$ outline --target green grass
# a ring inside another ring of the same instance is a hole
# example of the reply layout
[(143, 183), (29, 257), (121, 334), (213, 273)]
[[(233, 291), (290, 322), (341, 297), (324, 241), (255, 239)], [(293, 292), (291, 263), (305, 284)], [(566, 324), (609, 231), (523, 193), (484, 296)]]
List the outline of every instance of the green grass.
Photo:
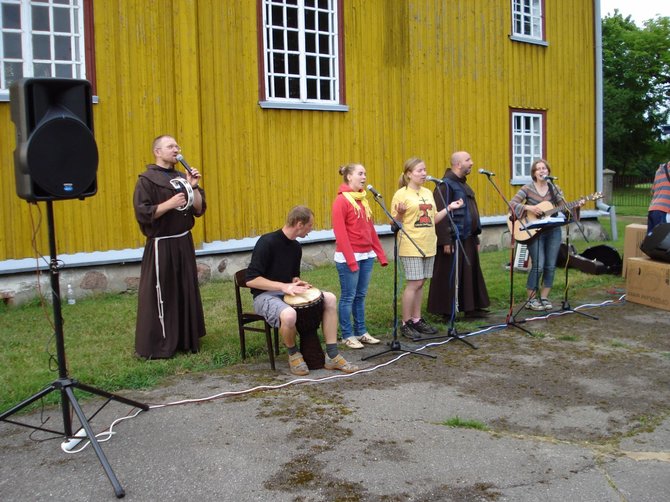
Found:
[(476, 420), (463, 419), (457, 416), (446, 420), (442, 424), (450, 427), (457, 428), (466, 428), (486, 431), (490, 428), (483, 423)]
[[(220, 369), (240, 362), (233, 283), (229, 281), (213, 281), (201, 286), (208, 335), (202, 339), (201, 353), (176, 356), (172, 359), (145, 362), (134, 358), (134, 333), (137, 297), (133, 294), (113, 294), (80, 300), (74, 305), (63, 304), (64, 335), (69, 375), (87, 384), (113, 392), (123, 389), (146, 389), (160, 384), (166, 377)], [(46, 386), (58, 377), (51, 306), (35, 301), (18, 307), (9, 307), (0, 303), (0, 337), (3, 347), (0, 357), (0, 412), (5, 410)], [(375, 266), (367, 300), (367, 326), (373, 335), (390, 335), (392, 331), (393, 265), (383, 268)], [(504, 266), (509, 260), (509, 250), (482, 253), (481, 260), (494, 313), (504, 314), (508, 307), (510, 277)], [(570, 268), (568, 297), (575, 303), (581, 299), (612, 298), (605, 293), (606, 289), (623, 287), (623, 279), (609, 275), (588, 275)], [(332, 291), (339, 295), (339, 283), (335, 267), (330, 265), (303, 272), (303, 277), (320, 289)], [(247, 358), (267, 362), (266, 346), (263, 335), (247, 334)], [(514, 296), (519, 303), (524, 299), (526, 274), (516, 273), (514, 277)], [(558, 269), (552, 297), (562, 298), (565, 288), (565, 273)], [(606, 242), (622, 252), (625, 221), (619, 221), (619, 239), (615, 242)], [(580, 251), (595, 244), (578, 241), (574, 243)], [(50, 393), (48, 402), (58, 403), (58, 393)], [(399, 273), (399, 295), (402, 290), (402, 273)], [(251, 295), (245, 295), (248, 309), (251, 304)], [(286, 356), (281, 355), (278, 362), (280, 368)], [(604, 220), (603, 227), (608, 230), (610, 221)], [(430, 321), (439, 324), (439, 320), (427, 316)]]

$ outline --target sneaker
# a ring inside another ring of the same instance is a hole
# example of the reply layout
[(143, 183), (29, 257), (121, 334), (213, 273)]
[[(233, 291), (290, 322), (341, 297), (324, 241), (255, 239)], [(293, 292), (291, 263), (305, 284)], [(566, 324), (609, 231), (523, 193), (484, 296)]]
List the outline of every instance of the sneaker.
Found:
[(289, 356), (289, 368), (291, 373), (298, 376), (304, 376), (309, 374), (309, 370), (300, 352), (296, 352), (295, 354)]
[(420, 335), (412, 326), (411, 320), (401, 326), (399, 331), (401, 335), (411, 340), (415, 340), (413, 339), (420, 336)]
[(343, 344), (347, 346), (349, 348), (356, 349), (360, 349), (364, 347), (357, 337), (353, 336), (352, 336), (345, 338), (342, 340)]
[(364, 344), (376, 344), (380, 343), (380, 340), (376, 338), (371, 336), (369, 333), (365, 333), (365, 334), (358, 337), (357, 336), (358, 341)]
[(338, 370), (342, 371), (346, 373), (353, 373), (359, 370), (357, 366), (347, 362), (339, 353), (335, 358), (331, 359), (327, 354), (325, 357), (325, 361), (324, 368), (330, 370)]
[(544, 306), (546, 310), (552, 310), (553, 308), (553, 306), (550, 301), (546, 298), (541, 298), (541, 302)]
[(537, 311), (542, 311), (546, 310), (545, 306), (541, 301), (536, 298), (532, 298), (534, 299), (529, 300), (526, 306), (526, 308)]
[(438, 330), (429, 324), (422, 318), (417, 321), (411, 323), (411, 327), (416, 331), (421, 334), (434, 334), (438, 333)]

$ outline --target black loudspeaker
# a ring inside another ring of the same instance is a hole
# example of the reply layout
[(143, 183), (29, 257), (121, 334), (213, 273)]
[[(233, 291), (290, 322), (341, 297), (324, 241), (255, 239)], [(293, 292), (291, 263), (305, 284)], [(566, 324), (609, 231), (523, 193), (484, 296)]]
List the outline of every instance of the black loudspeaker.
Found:
[(82, 198), (94, 195), (97, 191), (96, 177), (98, 162), (98, 152), (93, 133), (92, 92), (90, 83), (85, 80), (50, 78), (28, 78), (14, 82), (10, 88), (10, 101), (11, 117), (16, 129), (16, 148), (14, 152), (16, 187), (18, 196), (32, 202), (50, 200)]
[(651, 233), (642, 241), (640, 248), (644, 253), (652, 259), (666, 262), (670, 262), (670, 223), (663, 223), (653, 228)]

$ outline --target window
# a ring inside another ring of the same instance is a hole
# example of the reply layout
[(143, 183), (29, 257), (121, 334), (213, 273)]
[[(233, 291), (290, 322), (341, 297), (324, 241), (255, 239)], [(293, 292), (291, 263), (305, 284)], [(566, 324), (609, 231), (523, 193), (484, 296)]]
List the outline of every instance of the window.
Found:
[(544, 158), (544, 128), (545, 116), (544, 112), (528, 112), (516, 110), (511, 112), (511, 126), (512, 136), (511, 140), (512, 148), (512, 181), (521, 183), (530, 179), (530, 170), (532, 162), (539, 158)]
[[(93, 65), (89, 58), (88, 48), (92, 47), (92, 15), (91, 0), (0, 0), (0, 97), (7, 99), (8, 89), (12, 82), (24, 77), (53, 77), (83, 79), (87, 78), (92, 81)], [(90, 67), (87, 72), (87, 62)]]
[(261, 106), (270, 108), (343, 109), (342, 75), (340, 29), (340, 14), (341, 0), (260, 0), (262, 4), (262, 44), (263, 78), (261, 84)]
[(544, 40), (543, 0), (512, 0), (512, 38), (520, 39), (526, 41), (529, 39), (539, 41)]

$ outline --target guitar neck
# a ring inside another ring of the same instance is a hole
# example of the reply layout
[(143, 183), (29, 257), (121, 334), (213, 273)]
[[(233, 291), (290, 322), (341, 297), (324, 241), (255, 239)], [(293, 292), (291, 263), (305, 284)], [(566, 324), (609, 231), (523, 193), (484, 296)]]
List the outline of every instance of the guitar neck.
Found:
[[(545, 211), (545, 216), (550, 216), (558, 212), (564, 211), (568, 211), (577, 206), (582, 199), (574, 201), (560, 205), (548, 211)], [(585, 197), (584, 200), (590, 200), (590, 197)]]

